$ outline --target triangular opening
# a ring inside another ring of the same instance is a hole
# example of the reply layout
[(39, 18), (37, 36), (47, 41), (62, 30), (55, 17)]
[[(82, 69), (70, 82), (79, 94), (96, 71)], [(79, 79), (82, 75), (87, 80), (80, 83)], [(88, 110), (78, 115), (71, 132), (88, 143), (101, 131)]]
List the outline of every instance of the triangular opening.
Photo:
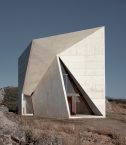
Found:
[(69, 103), (69, 108), (71, 115), (94, 115), (94, 113), (88, 104), (81, 92), (71, 76), (71, 75), (67, 69), (65, 65), (61, 60), (60, 58), (60, 61), (62, 73), (63, 78), (64, 82), (65, 90), (67, 95), (68, 105)]

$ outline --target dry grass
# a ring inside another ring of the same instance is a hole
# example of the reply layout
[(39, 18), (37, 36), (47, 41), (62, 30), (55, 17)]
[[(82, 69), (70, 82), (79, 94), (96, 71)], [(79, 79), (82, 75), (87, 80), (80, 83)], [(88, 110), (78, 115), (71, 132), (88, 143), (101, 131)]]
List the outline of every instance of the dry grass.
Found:
[[(7, 112), (5, 114), (8, 118), (14, 122), (19, 123), (19, 126), (25, 131), (26, 135), (26, 140), (27, 144), (32, 143), (36, 145), (53, 145), (51, 144), (60, 145), (126, 145), (126, 102), (117, 101), (107, 102), (107, 118), (105, 119), (86, 119), (68, 120), (48, 119), (44, 118), (28, 117), (22, 117), (17, 115), (13, 113)], [(17, 88), (6, 88), (6, 95), (5, 99), (3, 103), (11, 110), (15, 110), (16, 99), (17, 93)]]
[[(126, 119), (124, 115), (120, 116), (119, 112), (121, 112), (121, 109), (125, 109), (125, 108), (121, 106), (126, 104), (119, 105), (118, 107), (116, 103), (111, 103), (112, 107), (112, 111), (107, 114), (108, 117), (105, 119), (90, 119), (70, 120), (65, 120), (47, 119), (43, 118), (27, 117), (20, 117), (20, 122), (28, 137), (33, 142), (37, 142), (38, 140), (50, 142), (54, 142), (58, 141), (60, 142), (56, 144), (71, 145), (121, 145), (126, 145)], [(118, 109), (116, 112), (115, 109), (115, 105)]]

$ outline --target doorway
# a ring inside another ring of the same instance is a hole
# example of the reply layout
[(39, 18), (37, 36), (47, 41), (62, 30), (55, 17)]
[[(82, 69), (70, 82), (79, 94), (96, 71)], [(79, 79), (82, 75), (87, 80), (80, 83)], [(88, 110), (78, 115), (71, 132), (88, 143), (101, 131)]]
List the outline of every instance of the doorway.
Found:
[(32, 100), (31, 96), (25, 95), (23, 93), (22, 106), (22, 115), (33, 115), (33, 109)]

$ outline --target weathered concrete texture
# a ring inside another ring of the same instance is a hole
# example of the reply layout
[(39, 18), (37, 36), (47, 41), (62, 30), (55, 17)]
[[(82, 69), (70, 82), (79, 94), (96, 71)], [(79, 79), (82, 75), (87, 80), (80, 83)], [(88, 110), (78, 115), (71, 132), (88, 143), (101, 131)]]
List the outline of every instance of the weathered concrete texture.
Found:
[[(20, 96), (22, 94), (30, 96), (32, 95), (32, 101), (35, 115), (44, 117), (61, 118), (69, 118), (71, 117), (68, 105), (67, 96), (63, 80), (59, 59), (59, 57), (69, 70), (72, 75), (74, 79), (78, 84), (82, 90), (82, 91), (86, 93), (86, 97), (85, 98), (88, 104), (93, 109), (96, 114), (94, 115), (99, 115), (98, 110), (102, 115), (102, 117), (105, 117), (105, 52), (104, 31), (104, 27), (100, 27), (76, 32), (59, 35), (38, 39), (33, 40), (30, 47), (30, 51), (26, 51), (20, 58), (19, 65), (21, 65), (19, 71), (23, 71), (23, 73), (19, 73), (19, 80)], [(18, 102), (22, 105), (23, 104), (23, 100)]]
[(35, 92), (32, 97), (33, 102), (34, 114), (37, 116), (47, 117), (54, 118), (68, 118), (68, 114), (65, 97), (64, 98), (64, 93), (61, 80), (57, 58), (56, 56), (52, 63), (48, 69), (49, 70), (45, 73), (35, 91)]
[(18, 96), (17, 102), (18, 106), (18, 110), (20, 113), (21, 115), (22, 113), (22, 102), (21, 95), (23, 91), (23, 88), (25, 84), (25, 81), (27, 70), (29, 59), (30, 54), (31, 50), (31, 42), (29, 45), (22, 54), (19, 58), (18, 61), (18, 89), (19, 87)]
[(50, 65), (57, 54), (67, 49), (78, 42), (82, 40), (93, 33), (99, 29), (100, 28), (96, 28), (92, 29), (86, 30), (70, 33), (64, 34), (48, 37), (39, 39), (34, 39), (32, 42), (30, 55), (29, 62), (27, 68), (27, 72), (25, 78), (24, 90), (23, 90), (25, 94), (30, 95), (35, 89), (41, 78), (42, 78), (44, 74), (47, 70)]
[(93, 102), (98, 108), (103, 115), (105, 116), (105, 57), (104, 38), (104, 28), (102, 28), (98, 30), (91, 35), (80, 41), (71, 47), (59, 54), (59, 56), (63, 62), (68, 68), (72, 74), (79, 83), (83, 89), (88, 95)]

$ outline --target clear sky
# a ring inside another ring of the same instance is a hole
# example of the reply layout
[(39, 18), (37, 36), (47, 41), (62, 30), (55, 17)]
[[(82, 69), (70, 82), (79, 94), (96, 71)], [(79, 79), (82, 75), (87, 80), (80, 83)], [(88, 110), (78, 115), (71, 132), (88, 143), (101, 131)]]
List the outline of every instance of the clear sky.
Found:
[(19, 0), (1, 0), (0, 3), (0, 87), (9, 86), (17, 86), (18, 75), (17, 74), (17, 66), (18, 58), (21, 53), (25, 49), (32, 39), (37, 38), (58, 34), (80, 30), (100, 26), (106, 26), (106, 95), (116, 97), (126, 98), (126, 0)]

